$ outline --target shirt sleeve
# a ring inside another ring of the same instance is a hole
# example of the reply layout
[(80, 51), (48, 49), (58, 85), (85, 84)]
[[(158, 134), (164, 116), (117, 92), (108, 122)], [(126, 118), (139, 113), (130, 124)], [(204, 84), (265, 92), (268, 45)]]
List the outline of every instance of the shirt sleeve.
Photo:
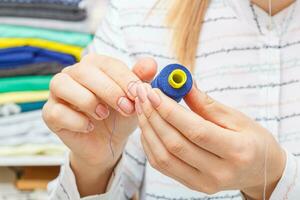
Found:
[(299, 170), (298, 168), (300, 161), (296, 156), (286, 151), (287, 158), (285, 167), (282, 178), (281, 178), (272, 194), (270, 198), (270, 200), (292, 200), (299, 199), (300, 195), (300, 183)]

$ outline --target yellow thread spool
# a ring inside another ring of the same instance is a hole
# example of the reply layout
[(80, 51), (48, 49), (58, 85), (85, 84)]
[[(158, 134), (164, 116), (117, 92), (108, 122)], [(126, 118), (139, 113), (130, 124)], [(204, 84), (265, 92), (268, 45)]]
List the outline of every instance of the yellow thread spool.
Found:
[(185, 72), (183, 70), (179, 69), (175, 69), (170, 75), (169, 74), (168, 81), (171, 86), (172, 87), (176, 89), (178, 89), (182, 87), (186, 82), (187, 80), (187, 76)]

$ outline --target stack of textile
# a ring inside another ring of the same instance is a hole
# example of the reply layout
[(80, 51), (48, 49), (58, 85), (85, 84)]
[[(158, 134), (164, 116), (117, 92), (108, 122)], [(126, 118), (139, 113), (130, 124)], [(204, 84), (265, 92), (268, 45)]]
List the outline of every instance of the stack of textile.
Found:
[(0, 24), (6, 24), (27, 26), (60, 30), (76, 31), (80, 32), (93, 33), (95, 32), (99, 21), (102, 17), (104, 13), (103, 10), (104, 10), (108, 0), (0, 0)]
[[(53, 75), (59, 72), (65, 67), (73, 64), (80, 60), (82, 54), (85, 47), (91, 42), (93, 35), (86, 30), (82, 26), (80, 30), (75, 25), (81, 26), (86, 22), (89, 15), (89, 11), (86, 6), (88, 4), (83, 0), (0, 0), (0, 156), (33, 155), (41, 154), (54, 155), (61, 154), (65, 150), (58, 139), (50, 132), (42, 121), (41, 110), (49, 94), (49, 83)], [(69, 23), (75, 26), (68, 26)]]

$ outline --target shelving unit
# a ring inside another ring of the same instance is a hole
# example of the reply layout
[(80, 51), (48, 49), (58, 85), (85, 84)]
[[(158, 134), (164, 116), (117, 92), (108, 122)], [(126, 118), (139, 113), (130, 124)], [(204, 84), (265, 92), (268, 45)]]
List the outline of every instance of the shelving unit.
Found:
[(0, 157), (0, 167), (11, 166), (16, 166), (14, 167), (21, 166), (58, 166), (63, 164), (64, 160), (64, 156), (21, 156), (19, 157)]

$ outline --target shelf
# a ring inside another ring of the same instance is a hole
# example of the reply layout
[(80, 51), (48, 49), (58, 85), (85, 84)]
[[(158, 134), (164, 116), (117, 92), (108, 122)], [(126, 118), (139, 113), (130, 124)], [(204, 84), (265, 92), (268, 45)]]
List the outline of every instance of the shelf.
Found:
[(64, 162), (65, 157), (63, 156), (16, 156), (14, 157), (0, 157), (0, 167), (13, 166), (58, 166), (63, 164)]

